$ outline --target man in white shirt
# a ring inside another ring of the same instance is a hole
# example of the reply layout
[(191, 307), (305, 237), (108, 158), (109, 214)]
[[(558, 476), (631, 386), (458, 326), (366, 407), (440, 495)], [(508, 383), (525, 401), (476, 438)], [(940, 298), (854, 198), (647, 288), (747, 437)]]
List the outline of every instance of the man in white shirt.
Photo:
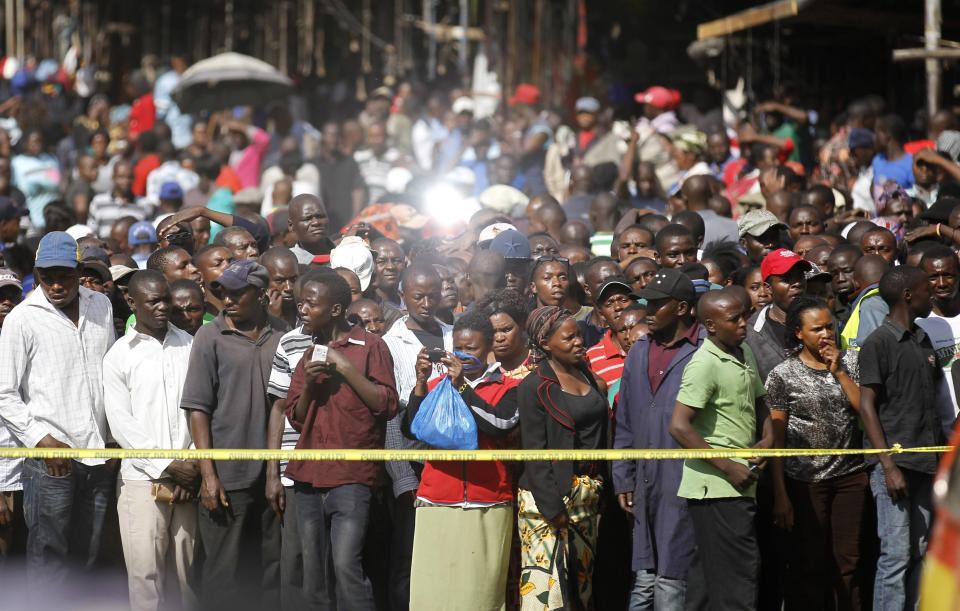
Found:
[(199, 183), (199, 176), (193, 171), (183, 167), (176, 157), (176, 152), (171, 143), (164, 141), (159, 144), (157, 151), (162, 164), (148, 174), (145, 199), (155, 206), (159, 204), (161, 186), (167, 182), (177, 182), (185, 193), (197, 187)]
[(953, 384), (952, 367), (960, 352), (960, 283), (960, 262), (956, 253), (944, 244), (929, 249), (921, 259), (920, 267), (928, 276), (931, 286), (933, 309), (928, 317), (916, 320), (917, 325), (927, 334), (936, 353), (938, 363), (945, 373), (938, 382), (937, 395), (937, 410), (940, 417), (944, 432), (948, 437), (952, 433), (958, 410), (956, 391)]
[[(444, 324), (435, 317), (440, 303), (441, 279), (433, 266), (415, 264), (405, 269), (401, 277), (401, 298), (409, 313), (395, 322), (383, 337), (393, 359), (395, 380), (402, 411), (405, 407), (416, 382), (416, 360), (421, 349), (441, 349), (451, 353), (453, 349), (452, 326)], [(393, 516), (393, 539), (391, 550), (389, 587), (392, 604), (404, 609), (409, 599), (409, 579), (415, 521), (414, 497), (419, 484), (418, 474), (423, 466), (405, 461), (387, 461), (385, 467), (391, 479), (395, 501)], [(385, 448), (390, 449), (409, 449), (426, 447), (404, 437), (401, 432), (402, 412), (387, 423)], [(445, 366), (437, 364), (438, 374), (445, 371)]]
[[(102, 359), (114, 341), (112, 309), (108, 297), (79, 286), (78, 249), (76, 242), (65, 232), (50, 232), (40, 240), (35, 263), (38, 288), (5, 317), (0, 344), (0, 419), (23, 446), (45, 448), (103, 448), (107, 434), (102, 385)], [(112, 489), (113, 470), (101, 459), (25, 459), (22, 476), (26, 524), (29, 530), (27, 545), (27, 573), (29, 594), (38, 599), (55, 594), (71, 575), (70, 566), (91, 570), (97, 558), (105, 512)]]
[[(103, 365), (105, 410), (112, 434), (122, 448), (139, 449), (157, 448), (182, 449), (191, 446), (190, 426), (179, 408), (193, 337), (168, 322), (172, 306), (170, 290), (162, 273), (154, 270), (136, 272), (129, 284), (128, 299), (136, 317), (136, 323), (107, 353)], [(124, 459), (118, 485), (118, 512), (122, 543), (128, 578), (130, 605), (135, 611), (160, 609), (173, 583), (167, 584), (168, 554), (172, 561), (179, 587), (179, 604), (184, 608), (194, 608), (197, 602), (191, 583), (198, 509), (194, 501), (199, 480), (199, 470), (196, 461), (156, 459)]]

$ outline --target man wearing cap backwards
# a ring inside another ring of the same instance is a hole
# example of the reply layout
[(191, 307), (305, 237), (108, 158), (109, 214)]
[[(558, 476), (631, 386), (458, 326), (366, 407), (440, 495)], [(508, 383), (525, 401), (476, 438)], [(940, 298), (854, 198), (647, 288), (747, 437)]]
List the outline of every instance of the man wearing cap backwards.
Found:
[[(669, 425), (685, 367), (705, 339), (706, 331), (695, 319), (692, 308), (696, 292), (691, 280), (677, 269), (661, 269), (639, 295), (648, 302), (646, 320), (650, 333), (635, 344), (627, 357), (622, 379), (616, 417), (615, 448), (678, 448), (678, 444), (669, 434)], [(630, 608), (676, 611), (684, 609), (687, 575), (695, 554), (695, 543), (686, 503), (675, 494), (680, 484), (683, 467), (680, 461), (616, 461), (613, 465), (614, 486), (620, 507), (634, 518), (632, 567), (636, 574)]]
[[(202, 327), (195, 336), (180, 407), (188, 412), (192, 437), (197, 448), (266, 448), (267, 417), (270, 411), (267, 388), (271, 365), (282, 334), (288, 328), (284, 322), (267, 315), (269, 275), (264, 267), (251, 260), (240, 260), (230, 264), (211, 286), (223, 292), (223, 309), (214, 321)], [(203, 608), (249, 608), (251, 604), (272, 608), (278, 605), (278, 579), (280, 546), (278, 525), (265, 497), (263, 462), (254, 461), (200, 461), (201, 478), (198, 534), (206, 554), (201, 575)]]
[(156, 231), (151, 222), (145, 221), (138, 221), (132, 225), (128, 231), (128, 243), (132, 250), (131, 255), (138, 265), (139, 269), (145, 269), (148, 259), (155, 249), (158, 240)]
[(770, 285), (772, 302), (754, 315), (749, 322), (746, 341), (752, 350), (758, 363), (760, 376), (764, 381), (771, 370), (786, 358), (786, 312), (793, 300), (806, 292), (806, 281), (804, 273), (811, 269), (811, 264), (792, 251), (781, 248), (769, 253), (761, 263), (761, 279)]
[[(523, 293), (529, 281), (531, 258), (531, 249), (529, 240), (517, 230), (507, 230), (498, 234), (490, 243), (489, 250), (502, 255), (505, 261), (505, 287)], [(480, 300), (475, 295), (474, 300)]]
[[(22, 555), (26, 541), (26, 530), (23, 513), (23, 498), (21, 476), (23, 459), (10, 459), (0, 462), (0, 565), (7, 555)], [(9, 269), (0, 268), (0, 331), (7, 316), (22, 300), (22, 285), (18, 277)], [(0, 418), (0, 447), (18, 447), (15, 438)]]
[[(50, 232), (41, 239), (34, 264), (39, 287), (5, 317), (0, 344), (0, 420), (25, 447), (56, 448), (103, 448), (108, 434), (102, 388), (102, 359), (114, 341), (112, 310), (108, 297), (79, 286), (78, 244), (64, 232)], [(99, 551), (101, 531), (115, 471), (101, 459), (24, 459), (23, 473), (25, 517), (29, 531), (27, 543), (27, 575), (31, 597), (60, 590), (74, 570), (92, 570)], [(42, 362), (44, 367), (30, 366)]]
[(747, 254), (752, 264), (759, 265), (769, 253), (781, 246), (781, 233), (786, 227), (773, 213), (766, 210), (751, 210), (741, 217), (738, 223), (738, 228), (740, 239), (740, 245)]
[[(172, 307), (170, 288), (162, 273), (155, 269), (136, 272), (129, 285), (128, 298), (137, 321), (104, 357), (104, 392), (106, 413), (112, 435), (124, 449), (155, 448), (184, 449), (191, 445), (189, 426), (179, 408), (193, 337), (168, 322)], [(196, 605), (196, 599), (191, 583), (197, 522), (195, 498), (199, 477), (197, 461), (187, 460), (125, 459), (122, 463), (118, 488), (118, 514), (129, 588), (130, 605), (133, 610), (155, 610), (164, 606), (168, 558), (176, 573), (168, 577), (179, 584), (180, 603), (185, 609)]]

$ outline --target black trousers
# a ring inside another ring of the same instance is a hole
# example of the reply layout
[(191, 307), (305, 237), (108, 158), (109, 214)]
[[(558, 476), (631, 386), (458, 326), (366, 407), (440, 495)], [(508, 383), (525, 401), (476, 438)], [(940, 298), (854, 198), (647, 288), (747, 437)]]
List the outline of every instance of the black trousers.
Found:
[[(760, 560), (755, 525), (756, 506), (753, 499), (742, 497), (731, 498), (688, 500), (688, 509), (694, 528), (708, 609), (712, 611), (751, 611), (756, 610)], [(697, 592), (692, 595), (696, 598), (702, 594)]]
[(277, 517), (266, 500), (262, 479), (250, 488), (228, 491), (229, 507), (210, 512), (200, 504), (198, 519), (198, 537), (204, 552), (201, 571), (201, 600), (204, 609), (233, 609), (237, 610), (276, 609), (280, 604), (280, 573), (281, 533)]

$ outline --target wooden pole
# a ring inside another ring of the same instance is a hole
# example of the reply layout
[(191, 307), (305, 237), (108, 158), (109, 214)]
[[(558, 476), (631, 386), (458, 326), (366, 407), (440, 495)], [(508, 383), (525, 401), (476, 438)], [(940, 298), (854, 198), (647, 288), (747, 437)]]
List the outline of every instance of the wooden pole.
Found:
[[(941, 0), (925, 0), (924, 23), (924, 48), (929, 53), (935, 51), (939, 48), (941, 32)], [(928, 56), (925, 60), (927, 92), (927, 107), (928, 117), (932, 117), (939, 109), (941, 82), (941, 68), (939, 60)]]
[(15, 33), (14, 0), (5, 0), (5, 36), (6, 56), (11, 57), (16, 55)]

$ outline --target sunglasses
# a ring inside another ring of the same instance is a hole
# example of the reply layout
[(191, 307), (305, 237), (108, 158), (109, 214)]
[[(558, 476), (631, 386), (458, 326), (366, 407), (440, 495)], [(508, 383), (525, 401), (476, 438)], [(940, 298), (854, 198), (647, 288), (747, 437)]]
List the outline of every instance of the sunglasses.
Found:
[(569, 258), (559, 256), (550, 254), (552, 255), (544, 255), (539, 257), (535, 260), (537, 264), (549, 262), (557, 262), (569, 265)]

